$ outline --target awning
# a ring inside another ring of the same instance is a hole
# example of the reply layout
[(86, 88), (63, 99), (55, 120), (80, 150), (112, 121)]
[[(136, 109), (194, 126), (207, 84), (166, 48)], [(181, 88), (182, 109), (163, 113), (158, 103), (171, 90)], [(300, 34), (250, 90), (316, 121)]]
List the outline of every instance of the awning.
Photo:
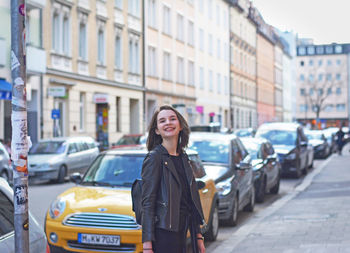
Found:
[(0, 99), (7, 100), (11, 100), (12, 98), (12, 87), (11, 83), (8, 82), (4, 79), (0, 79)]

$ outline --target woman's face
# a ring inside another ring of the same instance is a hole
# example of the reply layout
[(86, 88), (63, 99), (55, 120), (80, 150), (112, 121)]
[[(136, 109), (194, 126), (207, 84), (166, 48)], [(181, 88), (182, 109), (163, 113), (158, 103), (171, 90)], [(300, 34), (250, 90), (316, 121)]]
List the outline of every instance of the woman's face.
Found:
[(160, 135), (163, 139), (165, 138), (178, 137), (179, 133), (182, 129), (180, 125), (180, 123), (175, 112), (171, 110), (163, 110), (158, 113), (157, 120), (157, 129), (155, 130), (156, 134)]

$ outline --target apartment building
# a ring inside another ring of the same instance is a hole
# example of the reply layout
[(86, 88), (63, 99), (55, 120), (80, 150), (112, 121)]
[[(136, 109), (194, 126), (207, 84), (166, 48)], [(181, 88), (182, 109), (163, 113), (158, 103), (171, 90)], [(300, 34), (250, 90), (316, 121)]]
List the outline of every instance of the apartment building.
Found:
[(190, 125), (194, 124), (196, 116), (195, 110), (196, 106), (195, 81), (195, 30), (194, 26), (195, 18), (195, 4), (193, 0), (182, 0), (178, 1), (166, 0), (145, 0), (145, 48), (146, 88), (146, 98), (145, 102), (146, 120), (148, 126), (155, 108), (163, 104), (170, 104), (177, 108), (184, 116), (188, 121)]
[(115, 142), (123, 133), (140, 133), (143, 129), (143, 104), (142, 57), (142, 1), (134, 0), (117, 0), (113, 1), (97, 0), (64, 0), (47, 0), (44, 10), (43, 19), (44, 48), (46, 49), (47, 69), (43, 81), (43, 113), (44, 137), (82, 135), (88, 135), (96, 138), (103, 148), (107, 148), (111, 142)]
[(272, 29), (270, 25), (266, 24), (258, 10), (252, 6), (249, 14), (251, 18), (257, 25), (257, 54), (256, 58), (257, 62), (257, 103), (258, 125), (266, 122), (270, 122), (275, 120), (275, 82), (274, 84), (275, 72), (274, 70), (275, 66), (275, 62), (274, 58), (275, 50), (275, 41), (273, 36)]
[[(330, 126), (339, 126), (344, 122), (347, 126), (349, 122), (349, 64), (350, 44), (332, 44), (316, 45), (311, 41), (303, 40), (297, 47), (297, 120), (306, 124), (310, 124), (316, 128), (322, 128)], [(319, 121), (315, 121), (318, 117)]]
[(275, 116), (274, 121), (278, 121), (279, 122), (283, 121), (283, 67), (283, 47), (284, 47), (278, 35), (273, 27), (271, 27), (271, 28), (275, 43), (274, 48), (274, 89), (275, 111)]
[(249, 15), (250, 2), (247, 0), (233, 0), (230, 9), (230, 54), (231, 59), (230, 63), (231, 101), (232, 115), (233, 113), (232, 123), (232, 127), (236, 129), (250, 127), (257, 128), (257, 90), (256, 75), (257, 53), (257, 25)]
[[(42, 104), (43, 104), (42, 96), (43, 90), (43, 76), (46, 71), (46, 54), (44, 48), (42, 33), (43, 15), (43, 11), (46, 5), (46, 0), (26, 0), (26, 58), (27, 76), (26, 85), (28, 120), (28, 134), (31, 138), (32, 142), (37, 142), (43, 135), (44, 129), (42, 124), (43, 120)], [(0, 139), (9, 139), (12, 137), (11, 118), (11, 98), (12, 94), (11, 63), (11, 13), (10, 9), (11, 1), (0, 0)]]

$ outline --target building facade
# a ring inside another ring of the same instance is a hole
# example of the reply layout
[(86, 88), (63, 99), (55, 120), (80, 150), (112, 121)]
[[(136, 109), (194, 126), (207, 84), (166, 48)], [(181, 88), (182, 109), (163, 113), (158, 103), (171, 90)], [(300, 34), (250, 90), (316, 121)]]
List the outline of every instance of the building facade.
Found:
[(195, 81), (196, 85), (196, 124), (207, 124), (213, 122), (218, 122), (221, 126), (229, 128), (229, 6), (227, 2), (222, 0), (216, 1), (195, 1), (195, 20), (194, 24), (195, 44), (195, 69), (196, 77)]
[(194, 1), (146, 0), (145, 22), (145, 35), (146, 98), (145, 102), (146, 120), (148, 125), (156, 107), (163, 104), (170, 104), (177, 108), (185, 117), (188, 121), (190, 125), (194, 123), (196, 118), (195, 111), (196, 100), (195, 87), (195, 35), (194, 31), (195, 13), (195, 5)]
[[(297, 120), (306, 124), (311, 124), (313, 128), (322, 128), (332, 126), (340, 126), (340, 124), (344, 124), (348, 125), (349, 121), (349, 62), (350, 44), (336, 44), (316, 45), (310, 42), (301, 44), (297, 46), (297, 110)], [(320, 112), (318, 117), (319, 121), (317, 121), (317, 111), (318, 107)]]
[(275, 116), (274, 121), (278, 121), (279, 122), (283, 121), (283, 86), (284, 88), (283, 79), (283, 45), (279, 37), (275, 32), (274, 28), (272, 28), (273, 35), (275, 40), (274, 53), (274, 89), (275, 111)]
[(46, 1), (43, 30), (44, 36), (44, 47), (46, 48), (47, 70), (43, 81), (44, 85), (43, 94), (44, 106), (43, 111), (44, 137), (61, 136), (88, 135), (94, 137), (100, 144), (102, 148), (107, 148), (111, 142), (115, 142), (123, 133), (140, 133), (143, 129), (142, 117), (143, 113), (142, 51), (142, 10), (141, 1), (129, 0), (106, 1), (102, 0), (56, 1)]
[(232, 126), (234, 129), (251, 127), (256, 128), (257, 126), (257, 92), (256, 75), (257, 53), (257, 25), (249, 15), (250, 2), (245, 0), (240, 0), (238, 1), (232, 1), (232, 5), (230, 9), (230, 48), (231, 58), (230, 71), (231, 93), (231, 105), (233, 117), (232, 120)]

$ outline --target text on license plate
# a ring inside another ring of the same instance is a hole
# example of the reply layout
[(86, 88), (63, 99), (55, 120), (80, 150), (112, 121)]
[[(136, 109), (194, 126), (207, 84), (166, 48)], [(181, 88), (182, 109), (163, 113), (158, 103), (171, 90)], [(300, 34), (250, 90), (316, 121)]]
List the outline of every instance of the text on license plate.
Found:
[(91, 234), (85, 234), (79, 233), (78, 236), (78, 242), (81, 243), (91, 244), (106, 245), (112, 245), (119, 246), (120, 244), (120, 236), (110, 235)]

